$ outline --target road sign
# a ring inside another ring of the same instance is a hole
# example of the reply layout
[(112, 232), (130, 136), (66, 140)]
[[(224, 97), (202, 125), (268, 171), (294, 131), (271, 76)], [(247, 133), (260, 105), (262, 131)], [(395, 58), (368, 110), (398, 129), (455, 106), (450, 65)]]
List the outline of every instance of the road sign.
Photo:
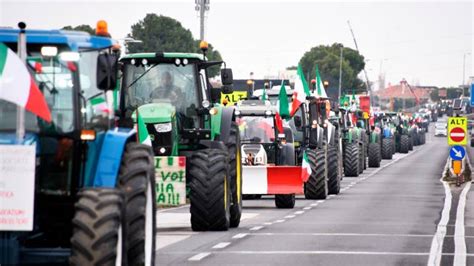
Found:
[(474, 83), (471, 84), (470, 95), (470, 105), (474, 107), (474, 95), (473, 97), (474, 93)]
[(454, 160), (461, 160), (465, 157), (466, 153), (466, 151), (464, 147), (457, 145), (456, 146), (452, 146), (450, 150), (450, 157)]
[(448, 121), (448, 145), (452, 146), (456, 145), (460, 145), (463, 146), (467, 145), (467, 135), (468, 137), (467, 130), (467, 118), (465, 117), (450, 117)]

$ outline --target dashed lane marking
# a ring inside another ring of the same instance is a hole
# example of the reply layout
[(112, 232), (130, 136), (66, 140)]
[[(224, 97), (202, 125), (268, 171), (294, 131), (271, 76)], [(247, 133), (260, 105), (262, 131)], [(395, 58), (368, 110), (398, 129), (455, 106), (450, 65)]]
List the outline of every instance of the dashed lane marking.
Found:
[(257, 231), (265, 227), (263, 226), (256, 226), (249, 229), (251, 231)]
[(215, 249), (222, 249), (226, 247), (232, 243), (228, 242), (222, 242), (220, 243), (219, 243), (213, 246), (212, 248)]
[(233, 236), (232, 238), (235, 239), (240, 239), (245, 237), (249, 234), (247, 233), (240, 233), (238, 234)]
[(203, 253), (196, 254), (196, 255), (189, 258), (188, 261), (199, 261), (208, 256), (212, 253), (208, 252), (201, 252)]
[(288, 215), (283, 218), (290, 219), (295, 217), (295, 215), (294, 215)]
[(294, 212), (295, 215), (299, 215), (304, 213), (304, 211), (298, 211)]

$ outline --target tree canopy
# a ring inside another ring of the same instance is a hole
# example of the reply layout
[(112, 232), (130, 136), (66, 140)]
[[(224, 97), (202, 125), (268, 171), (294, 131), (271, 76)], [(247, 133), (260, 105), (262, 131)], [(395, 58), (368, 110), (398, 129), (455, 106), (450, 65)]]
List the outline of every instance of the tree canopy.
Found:
[(355, 50), (345, 47), (339, 43), (335, 43), (331, 45), (320, 45), (312, 48), (303, 55), (299, 62), (306, 77), (308, 80), (315, 78), (315, 73), (316, 65), (318, 65), (321, 78), (328, 81), (330, 83), (328, 93), (332, 97), (337, 96), (339, 81), (340, 49), (342, 46), (343, 50), (342, 75), (342, 93), (351, 94), (353, 90), (356, 93), (366, 92), (365, 82), (357, 77), (365, 66), (364, 57)]
[(88, 25), (83, 24), (81, 25), (80, 25), (73, 27), (69, 25), (62, 28), (62, 30), (68, 30), (79, 31), (83, 31), (88, 33), (92, 35), (96, 34), (95, 33), (95, 29)]
[[(152, 14), (147, 14), (143, 19), (132, 25), (129, 37), (142, 41), (142, 43), (130, 43), (126, 44), (129, 53), (142, 52), (154, 52), (158, 51), (169, 52), (195, 52), (200, 53), (199, 44), (200, 40), (196, 40), (194, 39), (190, 30), (184, 28), (180, 22), (172, 18), (160, 15)], [(207, 54), (208, 60), (223, 60), (220, 54), (210, 43)], [(210, 76), (216, 76), (219, 72), (219, 66), (208, 69)]]

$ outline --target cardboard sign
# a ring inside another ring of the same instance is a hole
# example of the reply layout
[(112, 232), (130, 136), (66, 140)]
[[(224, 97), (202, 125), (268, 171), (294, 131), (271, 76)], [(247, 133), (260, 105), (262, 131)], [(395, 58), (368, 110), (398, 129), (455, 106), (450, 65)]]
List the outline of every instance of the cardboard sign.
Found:
[(459, 145), (463, 146), (467, 145), (468, 134), (467, 127), (467, 118), (465, 117), (449, 117), (448, 122), (448, 145), (452, 146), (457, 145)]
[(186, 204), (186, 157), (182, 156), (155, 156), (155, 171), (156, 193), (156, 201), (158, 206), (174, 206)]
[(0, 231), (33, 231), (34, 206), (35, 172), (35, 146), (17, 145), (0, 145)]
[(227, 101), (227, 105), (230, 106), (230, 105), (234, 105), (240, 100), (245, 100), (243, 99), (247, 98), (247, 91), (234, 91), (233, 93), (227, 94), (221, 93), (221, 104), (224, 104), (224, 101)]

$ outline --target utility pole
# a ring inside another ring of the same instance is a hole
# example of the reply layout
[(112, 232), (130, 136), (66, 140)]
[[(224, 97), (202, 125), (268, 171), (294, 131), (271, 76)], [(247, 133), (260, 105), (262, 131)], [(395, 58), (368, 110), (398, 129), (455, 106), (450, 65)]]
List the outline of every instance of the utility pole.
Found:
[(343, 54), (343, 48), (341, 45), (340, 50), (340, 58), (339, 75), (339, 82), (338, 93), (338, 97), (339, 103), (341, 98), (342, 81), (342, 70)]
[[(365, 70), (365, 66), (363, 70), (365, 75), (366, 81), (367, 92), (370, 97), (371, 93), (371, 90), (369, 81), (366, 69)], [(349, 19), (347, 22), (353, 38), (355, 44), (356, 50), (360, 53), (356, 40), (355, 36), (353, 31)]]
[(209, 11), (210, 7), (210, 0), (195, 0), (196, 6), (195, 5), (195, 10), (199, 12), (200, 24), (200, 40), (203, 41), (205, 40), (205, 24), (206, 12)]
[(462, 83), (461, 83), (463, 87), (463, 91), (464, 93), (465, 81), (465, 61), (466, 55), (470, 55), (470, 53), (464, 53), (463, 58), (463, 72)]

